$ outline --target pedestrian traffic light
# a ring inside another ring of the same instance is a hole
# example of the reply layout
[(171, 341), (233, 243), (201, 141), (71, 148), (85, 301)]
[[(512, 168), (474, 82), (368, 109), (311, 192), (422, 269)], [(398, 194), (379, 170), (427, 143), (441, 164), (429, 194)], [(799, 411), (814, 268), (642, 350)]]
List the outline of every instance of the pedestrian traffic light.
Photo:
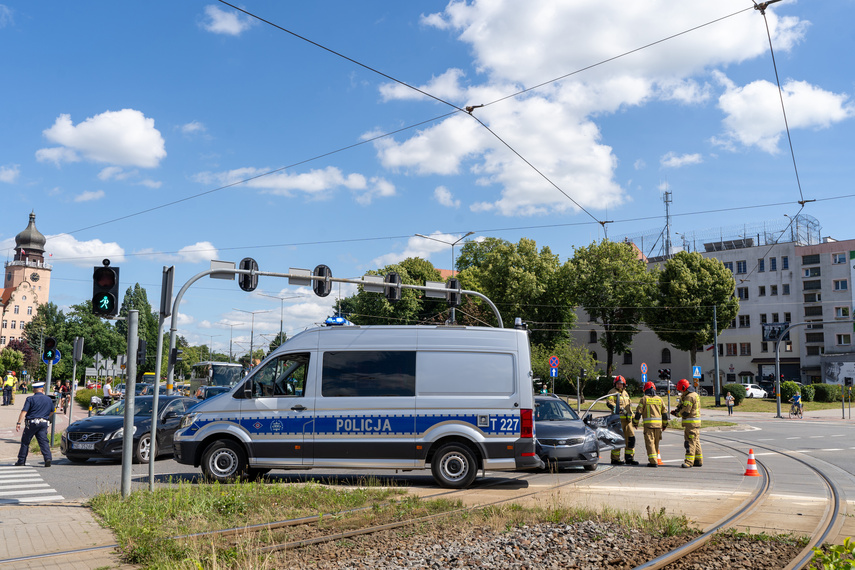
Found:
[(331, 282), (330, 280), (332, 276), (331, 270), (328, 266), (321, 264), (314, 269), (313, 274), (316, 277), (323, 278), (313, 280), (313, 289), (316, 295), (320, 297), (325, 297), (329, 295), (331, 291)]
[(182, 356), (183, 350), (176, 348), (172, 348), (169, 354), (168, 363), (168, 367), (173, 367), (179, 362), (183, 360)]
[(401, 299), (401, 288), (397, 285), (400, 285), (402, 281), (400, 275), (395, 272), (391, 272), (385, 276), (384, 282), (386, 283), (385, 290), (385, 295), (387, 300), (394, 303)]
[(669, 380), (671, 379), (671, 369), (666, 369), (668, 368), (664, 369), (665, 377), (664, 379)]
[(104, 259), (102, 267), (94, 267), (93, 274), (93, 289), (92, 306), (93, 314), (105, 317), (112, 317), (118, 315), (119, 275), (119, 268), (109, 266), (109, 259)]
[(137, 365), (142, 367), (145, 363), (146, 357), (146, 344), (147, 344), (145, 340), (140, 339), (138, 340), (137, 361)]
[[(249, 292), (253, 291), (256, 289), (258, 282), (258, 275), (254, 274), (239, 274), (238, 281), (239, 287), (243, 290)], [(243, 258), (239, 264), (239, 269), (243, 270), (258, 271), (258, 264), (253, 258)]]
[(456, 307), (460, 305), (460, 295), (457, 291), (461, 288), (459, 280), (455, 278), (450, 278), (447, 282), (446, 286), (449, 290), (447, 298), (448, 305), (451, 307)]
[(44, 344), (43, 361), (51, 361), (55, 359), (56, 355), (57, 346), (57, 342), (56, 338), (52, 337), (45, 338)]

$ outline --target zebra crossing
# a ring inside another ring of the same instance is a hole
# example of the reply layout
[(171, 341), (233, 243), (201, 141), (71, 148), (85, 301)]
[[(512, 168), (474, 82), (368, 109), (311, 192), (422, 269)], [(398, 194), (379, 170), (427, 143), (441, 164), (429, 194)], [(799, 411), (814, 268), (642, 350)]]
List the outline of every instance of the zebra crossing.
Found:
[(65, 499), (60, 495), (43, 480), (38, 470), (33, 467), (27, 465), (23, 466), (0, 466), (0, 505), (27, 503), (60, 501)]

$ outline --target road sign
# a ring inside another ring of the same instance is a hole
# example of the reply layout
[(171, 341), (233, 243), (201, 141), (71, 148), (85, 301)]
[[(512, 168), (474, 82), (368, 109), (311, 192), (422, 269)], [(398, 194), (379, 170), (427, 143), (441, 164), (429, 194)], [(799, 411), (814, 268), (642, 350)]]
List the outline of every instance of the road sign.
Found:
[(646, 375), (648, 369), (646, 363), (642, 363), (640, 369), (641, 367), (641, 373), (644, 375)]
[(51, 360), (45, 359), (43, 356), (43, 361), (47, 366), (47, 364), (51, 364), (55, 365), (60, 361), (61, 355), (59, 349), (55, 349), (54, 352), (54, 358)]
[(693, 366), (693, 378), (701, 378), (702, 376), (701, 366)]
[(551, 368), (557, 368), (559, 365), (559, 359), (558, 357), (553, 355), (554, 356), (550, 356), (549, 360), (549, 364)]
[(550, 371), (550, 377), (557, 377), (557, 368), (551, 368)]
[(642, 373), (641, 376), (641, 380), (642, 384), (646, 383), (647, 381), (647, 375), (646, 373)]

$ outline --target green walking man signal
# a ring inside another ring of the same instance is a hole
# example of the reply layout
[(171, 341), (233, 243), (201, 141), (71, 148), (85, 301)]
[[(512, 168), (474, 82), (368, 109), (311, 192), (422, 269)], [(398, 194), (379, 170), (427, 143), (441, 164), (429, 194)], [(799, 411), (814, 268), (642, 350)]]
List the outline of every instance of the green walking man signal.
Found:
[(93, 272), (93, 289), (92, 306), (93, 314), (104, 317), (115, 317), (118, 313), (119, 277), (119, 268), (115, 267), (109, 267), (110, 263), (109, 259), (104, 259), (102, 267), (94, 267)]

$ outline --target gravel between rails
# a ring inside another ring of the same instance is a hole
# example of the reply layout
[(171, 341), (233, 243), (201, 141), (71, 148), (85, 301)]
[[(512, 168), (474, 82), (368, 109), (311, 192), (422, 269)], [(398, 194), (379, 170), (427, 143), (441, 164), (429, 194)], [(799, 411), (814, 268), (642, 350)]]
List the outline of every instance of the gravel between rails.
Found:
[[(627, 529), (610, 522), (584, 521), (570, 524), (543, 523), (500, 531), (483, 527), (437, 531), (433, 529), (421, 535), (415, 531), (390, 531), (317, 547), (310, 550), (280, 554), (275, 562), (275, 568), (355, 569), (359, 570), (419, 568), (432, 569), (460, 568), (465, 569), (632, 569), (683, 544), (693, 537), (652, 537), (642, 531)], [(665, 567), (670, 570), (709, 569), (747, 570), (784, 568), (803, 548), (797, 541), (763, 540), (729, 533), (718, 535), (701, 549), (688, 555), (680, 563)]]

